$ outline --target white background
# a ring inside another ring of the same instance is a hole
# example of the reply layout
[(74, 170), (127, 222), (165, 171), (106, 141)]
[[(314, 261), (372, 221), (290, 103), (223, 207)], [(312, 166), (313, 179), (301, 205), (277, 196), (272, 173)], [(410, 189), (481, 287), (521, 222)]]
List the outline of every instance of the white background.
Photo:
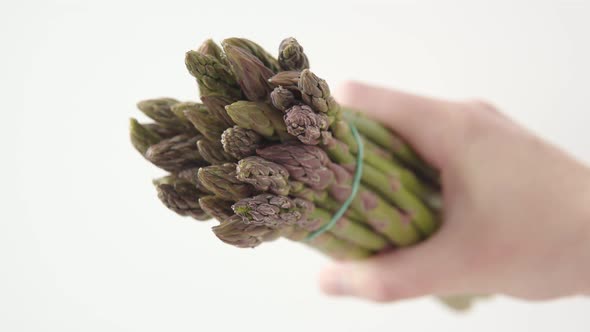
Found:
[(590, 3), (583, 1), (450, 1), (328, 2), (295, 0), (260, 3), (252, 1), (135, 1), (3, 1), (0, 5), (0, 124), (2, 182), (0, 186), (0, 331), (433, 331), (588, 331), (590, 327), (590, 300), (578, 298), (535, 304), (498, 297), (479, 305), (466, 316), (452, 313), (430, 298), (381, 306), (357, 300), (330, 299), (320, 294), (316, 285), (317, 272), (328, 260), (298, 244), (281, 241), (253, 250), (241, 250), (220, 244), (210, 231), (211, 223), (198, 223), (177, 216), (160, 205), (149, 180), (163, 173), (147, 164), (130, 146), (127, 135), (128, 117), (140, 115), (134, 105), (140, 99), (163, 96), (195, 101), (198, 90), (183, 64), (184, 52), (199, 45), (203, 39), (242, 36), (256, 40), (273, 52), (282, 38), (293, 35), (304, 45), (315, 71), (333, 85), (352, 78), (426, 94), (451, 98), (483, 97), (490, 100), (517, 120), (586, 161), (590, 161), (588, 91), (590, 72)]

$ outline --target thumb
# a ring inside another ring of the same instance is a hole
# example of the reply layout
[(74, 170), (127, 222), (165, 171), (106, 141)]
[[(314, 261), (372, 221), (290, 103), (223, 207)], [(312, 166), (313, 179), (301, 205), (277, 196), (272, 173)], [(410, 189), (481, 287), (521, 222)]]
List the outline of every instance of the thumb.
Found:
[(329, 295), (358, 297), (380, 302), (385, 302), (416, 297), (433, 294), (441, 295), (454, 294), (463, 292), (462, 283), (459, 277), (463, 275), (461, 269), (449, 247), (445, 245), (444, 237), (439, 233), (427, 241), (414, 247), (402, 249), (359, 262), (351, 262), (337, 263), (323, 270), (320, 276), (320, 288)]

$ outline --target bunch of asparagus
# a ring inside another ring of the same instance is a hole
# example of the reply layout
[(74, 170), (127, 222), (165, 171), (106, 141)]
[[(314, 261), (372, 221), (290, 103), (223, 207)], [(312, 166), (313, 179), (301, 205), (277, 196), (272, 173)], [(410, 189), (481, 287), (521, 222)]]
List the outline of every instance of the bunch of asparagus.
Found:
[[(132, 118), (130, 128), (132, 145), (151, 163), (169, 172), (168, 176), (154, 180), (158, 195), (164, 205), (178, 214), (200, 220), (217, 219), (220, 223), (211, 229), (221, 241), (242, 248), (250, 248), (282, 237), (308, 245), (336, 259), (361, 259), (393, 248), (412, 245), (432, 235), (437, 229), (440, 191), (437, 172), (430, 167), (395, 133), (358, 113), (341, 107), (332, 96), (327, 82), (309, 70), (309, 61), (300, 44), (293, 38), (287, 38), (280, 43), (277, 59), (251, 40), (231, 37), (223, 41), (220, 47), (211, 40), (205, 41), (198, 49), (187, 52), (185, 60), (188, 71), (196, 79), (202, 102), (181, 102), (167, 97), (138, 102), (138, 108), (155, 122), (141, 123)], [(359, 188), (344, 216), (325, 232), (318, 234), (313, 232), (326, 225), (351, 194), (358, 153), (363, 148), (363, 169)], [(353, 135), (351, 123), (360, 131), (360, 138)]]

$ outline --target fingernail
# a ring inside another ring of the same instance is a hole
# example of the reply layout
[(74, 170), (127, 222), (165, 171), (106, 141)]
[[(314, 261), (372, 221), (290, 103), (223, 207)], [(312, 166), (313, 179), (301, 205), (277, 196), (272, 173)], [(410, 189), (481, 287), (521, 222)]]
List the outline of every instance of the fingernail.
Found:
[(345, 295), (350, 294), (350, 286), (349, 281), (343, 268), (337, 266), (333, 266), (323, 270), (320, 276), (320, 287), (325, 294), (334, 295)]

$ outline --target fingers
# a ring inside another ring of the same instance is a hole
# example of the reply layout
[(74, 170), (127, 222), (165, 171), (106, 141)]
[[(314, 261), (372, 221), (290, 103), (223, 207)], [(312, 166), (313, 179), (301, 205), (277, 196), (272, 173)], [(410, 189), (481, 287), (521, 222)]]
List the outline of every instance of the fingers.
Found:
[(356, 82), (348, 82), (336, 91), (336, 98), (342, 104), (361, 111), (365, 113), (370, 117), (384, 124), (392, 129), (405, 139), (436, 167), (440, 167), (444, 157), (447, 155), (450, 135), (453, 131), (454, 122), (460, 103), (451, 102), (413, 95), (398, 91), (371, 86)]
[(340, 263), (327, 268), (320, 274), (320, 286), (325, 293), (338, 296), (353, 296), (381, 302), (411, 298), (431, 294), (451, 294), (462, 292), (462, 285), (459, 277), (461, 273), (460, 266), (456, 266), (451, 251), (445, 246), (444, 241), (436, 236), (430, 240), (415, 247), (404, 249), (360, 262)]

